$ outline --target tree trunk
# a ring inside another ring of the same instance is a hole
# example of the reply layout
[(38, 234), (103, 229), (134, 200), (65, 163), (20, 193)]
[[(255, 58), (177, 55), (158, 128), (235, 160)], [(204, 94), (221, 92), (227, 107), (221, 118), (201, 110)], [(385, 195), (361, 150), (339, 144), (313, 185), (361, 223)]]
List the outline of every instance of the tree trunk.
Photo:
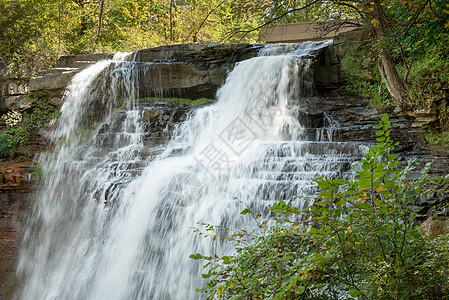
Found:
[(99, 17), (98, 29), (96, 42), (97, 46), (99, 45), (101, 33), (103, 17), (104, 9), (104, 1), (106, 0), (101, 0), (100, 12)]
[[(409, 92), (406, 84), (400, 76), (397, 71), (389, 50), (388, 48), (383, 48), (380, 53), (380, 56), (378, 64), (378, 68), (382, 78), (382, 80), (386, 85), (391, 96), (397, 101), (396, 110), (400, 111), (408, 107)], [(381, 10), (380, 0), (374, 0), (373, 3), (374, 7), (373, 16), (373, 26), (378, 40), (382, 42), (386, 36), (384, 29), (385, 27), (385, 18)]]
[(174, 14), (174, 0), (170, 0), (170, 12), (169, 17), (170, 15), (170, 41), (173, 42), (173, 30)]

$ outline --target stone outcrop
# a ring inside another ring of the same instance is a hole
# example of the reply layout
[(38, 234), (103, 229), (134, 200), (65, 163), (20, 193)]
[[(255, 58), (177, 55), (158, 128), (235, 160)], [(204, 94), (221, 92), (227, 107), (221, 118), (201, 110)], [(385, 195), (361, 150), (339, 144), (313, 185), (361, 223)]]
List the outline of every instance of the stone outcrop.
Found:
[[(234, 44), (193, 44), (171, 45), (141, 50), (135, 52), (129, 55), (128, 60), (136, 62), (136, 66), (139, 80), (139, 94), (141, 98), (150, 97), (175, 97), (195, 99), (202, 98), (214, 98), (217, 90), (224, 82), (227, 74), (237, 62), (255, 57), (262, 46), (243, 43)], [(56, 68), (45, 71), (30, 81), (30, 91), (37, 91), (56, 98), (61, 96), (62, 92), (76, 73), (98, 60), (112, 58), (112, 54), (97, 55), (64, 56), (59, 59)], [(335, 88), (341, 81), (338, 58), (332, 46), (317, 51), (313, 67), (317, 86), (321, 88)], [(99, 86), (105, 81), (111, 80), (103, 76), (97, 81)]]
[(9, 110), (21, 108), (26, 106), (30, 102), (26, 96), (29, 90), (29, 79), (5, 78), (0, 78), (0, 113), (3, 113)]
[(0, 299), (3, 299), (13, 282), (14, 273), (17, 253), (23, 233), (25, 221), (26, 212), (28, 205), (28, 200), (32, 185), (29, 179), (31, 171), (30, 165), (31, 161), (27, 161), (19, 163), (0, 163), (0, 256)]
[[(68, 85), (75, 74), (89, 66), (101, 60), (109, 59), (113, 57), (113, 54), (109, 53), (102, 54), (95, 54), (71, 56), (63, 56), (59, 58), (56, 64), (56, 67), (42, 72), (37, 76), (32, 78), (29, 83), (29, 90), (37, 92), (57, 98), (61, 97), (65, 89)], [(59, 103), (56, 98), (54, 102)]]

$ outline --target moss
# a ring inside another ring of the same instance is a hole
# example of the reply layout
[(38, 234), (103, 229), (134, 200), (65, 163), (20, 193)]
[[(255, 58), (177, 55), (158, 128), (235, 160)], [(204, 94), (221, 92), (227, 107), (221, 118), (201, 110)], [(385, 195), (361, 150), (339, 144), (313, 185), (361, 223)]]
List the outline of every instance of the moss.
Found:
[(440, 132), (428, 132), (426, 135), (426, 141), (430, 144), (440, 144), (444, 146), (449, 146), (449, 132), (447, 131), (444, 131)]

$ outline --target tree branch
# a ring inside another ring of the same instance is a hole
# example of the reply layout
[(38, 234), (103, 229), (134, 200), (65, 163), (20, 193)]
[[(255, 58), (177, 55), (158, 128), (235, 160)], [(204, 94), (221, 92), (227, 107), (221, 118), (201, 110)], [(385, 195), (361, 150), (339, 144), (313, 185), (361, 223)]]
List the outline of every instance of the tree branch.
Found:
[(315, 0), (310, 3), (299, 8), (292, 9), (287, 11), (279, 16), (272, 19), (259, 26), (249, 30), (238, 31), (240, 32), (243, 33), (249, 33), (262, 28), (282, 18), (291, 13), (296, 11), (300, 11), (310, 7), (322, 1), (323, 0)]

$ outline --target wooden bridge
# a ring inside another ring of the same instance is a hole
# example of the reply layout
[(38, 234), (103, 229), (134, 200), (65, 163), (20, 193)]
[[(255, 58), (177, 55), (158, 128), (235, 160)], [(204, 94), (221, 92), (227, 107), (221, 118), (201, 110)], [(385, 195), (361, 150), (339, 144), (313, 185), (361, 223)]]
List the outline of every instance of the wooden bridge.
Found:
[(261, 30), (260, 35), (261, 41), (268, 43), (295, 43), (307, 41), (313, 41), (331, 39), (339, 33), (348, 31), (358, 28), (357, 24), (361, 25), (360, 21), (356, 20), (333, 20), (329, 21), (324, 21), (308, 22), (284, 24), (275, 25)]

